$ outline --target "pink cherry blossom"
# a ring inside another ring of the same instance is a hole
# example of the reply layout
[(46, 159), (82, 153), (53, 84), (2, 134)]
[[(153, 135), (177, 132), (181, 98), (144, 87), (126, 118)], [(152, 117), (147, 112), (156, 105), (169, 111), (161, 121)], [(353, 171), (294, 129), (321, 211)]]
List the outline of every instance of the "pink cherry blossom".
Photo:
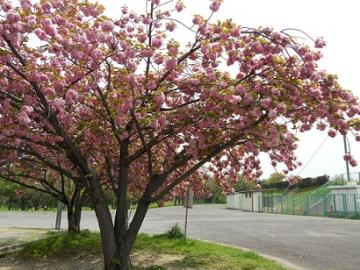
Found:
[(271, 106), (272, 102), (270, 98), (264, 98), (266, 99), (261, 99), (261, 105), (264, 109), (268, 109), (267, 110), (271, 108)]
[(358, 163), (357, 162), (355, 159), (351, 159), (349, 162), (352, 167), (356, 167)]
[(101, 29), (105, 32), (111, 32), (114, 28), (114, 24), (110, 21), (106, 21), (101, 24)]
[(74, 101), (78, 101), (77, 100), (79, 96), (77, 92), (75, 90), (71, 89), (69, 90), (68, 90), (65, 96), (65, 99), (66, 103), (70, 104)]
[(176, 27), (176, 23), (172, 22), (170, 22), (166, 24), (166, 29), (170, 31), (170, 32), (174, 31)]
[(217, 12), (219, 10), (221, 3), (219, 0), (213, 0), (210, 6), (210, 10), (214, 11), (212, 12)]
[(154, 46), (156, 48), (160, 48), (162, 46), (163, 42), (162, 38), (159, 36), (154, 36), (156, 37), (152, 38), (152, 46)]
[(315, 40), (315, 47), (318, 48), (324, 48), (322, 47), (326, 46), (326, 44), (323, 38), (319, 38)]
[(352, 154), (346, 153), (343, 157), (345, 161), (349, 161), (353, 159), (354, 158), (350, 155)]
[(165, 65), (165, 69), (169, 71), (170, 70), (174, 69), (175, 68), (177, 64), (177, 60), (174, 58), (171, 59), (167, 61), (166, 61)]
[(177, 2), (175, 7), (177, 12), (181, 12), (185, 7), (182, 1), (179, 1)]
[(165, 97), (164, 93), (161, 93), (157, 95), (154, 97), (154, 99), (159, 107), (160, 106), (165, 102)]
[(144, 34), (140, 34), (137, 39), (138, 39), (139, 42), (143, 43), (147, 40), (147, 36)]

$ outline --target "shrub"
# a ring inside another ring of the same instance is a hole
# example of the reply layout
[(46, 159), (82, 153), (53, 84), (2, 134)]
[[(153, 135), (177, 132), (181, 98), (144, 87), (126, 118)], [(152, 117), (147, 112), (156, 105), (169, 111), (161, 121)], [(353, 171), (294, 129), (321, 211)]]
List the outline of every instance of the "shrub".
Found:
[(183, 233), (181, 228), (177, 225), (179, 224), (175, 224), (170, 230), (166, 232), (166, 237), (167, 235), (168, 239), (179, 239), (184, 238), (184, 233)]

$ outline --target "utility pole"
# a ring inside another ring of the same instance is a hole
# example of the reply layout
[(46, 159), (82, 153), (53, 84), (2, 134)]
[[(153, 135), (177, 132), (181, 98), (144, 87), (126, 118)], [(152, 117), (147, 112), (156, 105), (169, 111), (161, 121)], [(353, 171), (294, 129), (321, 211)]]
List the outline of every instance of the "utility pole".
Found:
[[(346, 162), (346, 166), (347, 178), (347, 182), (350, 183), (350, 175), (349, 164), (348, 160), (344, 161)], [(347, 139), (346, 135), (343, 135), (344, 147), (345, 154), (349, 153), (348, 152), (347, 145)]]

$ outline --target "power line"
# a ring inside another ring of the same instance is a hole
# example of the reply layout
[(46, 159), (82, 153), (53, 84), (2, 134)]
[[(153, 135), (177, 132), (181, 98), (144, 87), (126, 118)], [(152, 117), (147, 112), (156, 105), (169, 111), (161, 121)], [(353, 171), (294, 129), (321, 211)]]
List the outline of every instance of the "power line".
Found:
[(327, 134), (325, 138), (315, 151), (310, 158), (305, 164), (301, 170), (297, 175), (300, 175), (313, 159), (320, 150), (325, 143), (329, 137)]

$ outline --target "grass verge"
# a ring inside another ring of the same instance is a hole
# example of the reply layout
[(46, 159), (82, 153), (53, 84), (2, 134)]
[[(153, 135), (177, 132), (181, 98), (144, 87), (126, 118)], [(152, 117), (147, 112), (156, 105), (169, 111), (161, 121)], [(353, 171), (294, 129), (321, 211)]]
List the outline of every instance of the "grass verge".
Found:
[(17, 257), (21, 259), (25, 259), (41, 257), (56, 257), (79, 256), (84, 256), (88, 254), (101, 254), (100, 236), (98, 233), (94, 233), (87, 231), (83, 231), (77, 234), (74, 234), (66, 232), (49, 232), (47, 237), (43, 239), (25, 244), (23, 249), (19, 253), (18, 251)]
[[(150, 236), (145, 234), (140, 234), (134, 247), (134, 261), (135, 269), (159, 270), (172, 269), (207, 269), (218, 270), (222, 269), (243, 270), (284, 270), (284, 268), (277, 263), (261, 257), (255, 253), (215, 244), (196, 240), (170, 239), (165, 235)], [(101, 256), (100, 238), (98, 233), (93, 233), (86, 231), (78, 235), (74, 235), (66, 233), (51, 234), (45, 239), (25, 245), (25, 248), (16, 255), (21, 259), (29, 259), (39, 257), (45, 257), (53, 259), (59, 257), (63, 258), (69, 256), (73, 257), (78, 256), (86, 256), (90, 254), (97, 254)], [(144, 265), (137, 257), (145, 255), (152, 259)], [(173, 260), (158, 260), (159, 256), (177, 258)]]
[(167, 266), (172, 268), (187, 269), (211, 269), (218, 270), (222, 269), (245, 270), (250, 270), (254, 269), (259, 270), (276, 270), (285, 269), (277, 263), (264, 258), (258, 255), (254, 252), (244, 251), (238, 249), (201, 241), (197, 240), (191, 240), (175, 239), (169, 240), (166, 235), (162, 235), (152, 236), (141, 234), (138, 238), (134, 250), (150, 250), (156, 253), (179, 254), (184, 255), (183, 259), (179, 261), (169, 263)]

